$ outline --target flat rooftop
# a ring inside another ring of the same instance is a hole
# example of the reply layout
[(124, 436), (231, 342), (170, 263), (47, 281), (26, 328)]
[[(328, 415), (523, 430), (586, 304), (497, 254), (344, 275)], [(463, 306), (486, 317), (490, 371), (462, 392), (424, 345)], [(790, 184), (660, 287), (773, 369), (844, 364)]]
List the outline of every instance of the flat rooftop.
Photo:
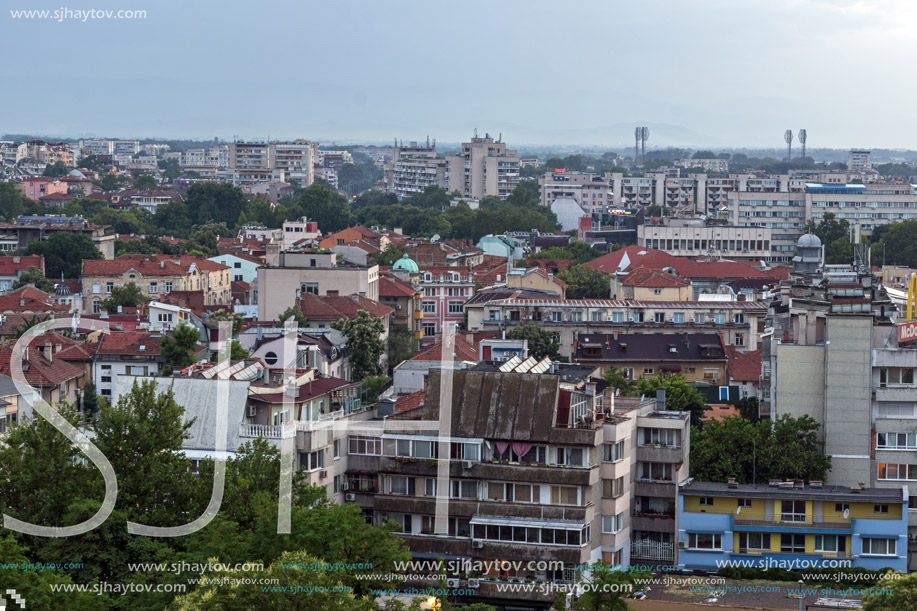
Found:
[(826, 486), (783, 487), (766, 484), (745, 484), (731, 485), (726, 483), (693, 481), (681, 487), (680, 494), (745, 498), (793, 498), (817, 500), (857, 502), (906, 502), (907, 498), (903, 490), (904, 486), (896, 488), (864, 488), (858, 492), (853, 492), (850, 487)]

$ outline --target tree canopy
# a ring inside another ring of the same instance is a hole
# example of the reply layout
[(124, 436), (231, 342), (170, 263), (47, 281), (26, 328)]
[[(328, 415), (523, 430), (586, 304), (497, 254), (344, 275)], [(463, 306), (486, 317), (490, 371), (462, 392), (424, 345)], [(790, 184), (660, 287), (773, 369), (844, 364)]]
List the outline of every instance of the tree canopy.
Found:
[(39, 267), (35, 266), (29, 266), (13, 284), (13, 288), (17, 289), (30, 284), (36, 288), (47, 293), (53, 292), (54, 287), (54, 283), (46, 277)]
[(525, 339), (528, 343), (528, 354), (538, 359), (548, 356), (553, 360), (558, 360), (558, 345), (556, 337), (550, 332), (537, 325), (532, 324), (516, 325), (505, 334), (508, 339)]
[(567, 299), (608, 299), (610, 295), (610, 276), (587, 265), (573, 265), (560, 271), (555, 275), (568, 285), (566, 292)]
[(368, 376), (378, 376), (384, 373), (380, 360), (385, 348), (385, 344), (382, 337), (385, 331), (384, 321), (380, 318), (371, 317), (365, 310), (359, 310), (356, 318), (340, 320), (332, 324), (333, 328), (341, 332), (347, 340), (347, 346), (350, 351), (350, 359), (353, 379), (358, 382)]
[(100, 302), (100, 307), (110, 313), (117, 312), (119, 307), (136, 307), (150, 300), (135, 283), (131, 282), (122, 286), (117, 286), (113, 287), (109, 297)]
[(193, 353), (197, 350), (197, 343), (200, 338), (200, 332), (194, 327), (181, 322), (173, 331), (171, 335), (167, 335), (162, 338), (160, 346), (160, 353), (164, 360), (164, 367), (167, 372), (174, 369), (188, 367), (194, 363)]
[(703, 419), (703, 414), (708, 408), (702, 395), (695, 387), (688, 384), (682, 375), (666, 375), (640, 379), (637, 383), (637, 394), (655, 397), (657, 389), (666, 389), (666, 410), (691, 412), (691, 425), (699, 426)]
[(45, 263), (46, 275), (51, 278), (80, 278), (82, 260), (90, 259), (103, 259), (102, 253), (95, 246), (91, 238), (87, 234), (67, 231), (52, 232), (48, 240), (36, 240), (31, 242), (26, 249), (26, 255), (41, 255), (45, 257)]

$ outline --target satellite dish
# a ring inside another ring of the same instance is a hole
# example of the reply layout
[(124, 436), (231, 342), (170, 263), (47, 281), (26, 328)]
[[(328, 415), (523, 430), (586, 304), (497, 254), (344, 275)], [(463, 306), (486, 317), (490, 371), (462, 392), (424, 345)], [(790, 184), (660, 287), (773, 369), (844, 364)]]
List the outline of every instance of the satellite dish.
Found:
[(849, 512), (850, 514), (849, 508), (848, 508), (844, 510), (843, 515), (844, 519), (848, 519), (849, 517)]
[(742, 507), (740, 506), (738, 506), (736, 510), (736, 515), (740, 515), (741, 513)]
[(442, 237), (438, 234), (433, 234), (435, 235), (430, 238), (430, 241), (434, 243), (440, 240), (441, 238)]

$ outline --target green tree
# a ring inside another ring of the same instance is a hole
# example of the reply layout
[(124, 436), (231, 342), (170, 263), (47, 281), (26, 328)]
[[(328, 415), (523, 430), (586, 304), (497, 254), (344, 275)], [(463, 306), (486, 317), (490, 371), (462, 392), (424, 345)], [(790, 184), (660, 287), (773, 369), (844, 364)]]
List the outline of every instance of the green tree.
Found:
[(209, 321), (213, 322), (226, 321), (232, 321), (232, 327), (231, 334), (234, 336), (238, 335), (241, 331), (244, 324), (244, 317), (242, 313), (228, 310), (222, 308), (209, 314)]
[(193, 352), (197, 351), (200, 334), (195, 327), (182, 323), (173, 330), (172, 334), (163, 337), (160, 346), (160, 354), (164, 360), (164, 368), (166, 372), (170, 372), (174, 369), (188, 367), (194, 363)]
[(121, 187), (122, 180), (121, 177), (113, 173), (107, 173), (102, 178), (97, 181), (97, 185), (105, 192), (116, 191)]
[(94, 245), (88, 234), (64, 231), (59, 231), (51, 234), (47, 240), (36, 240), (31, 242), (26, 249), (26, 255), (41, 255), (45, 257), (45, 267), (47, 277), (52, 278), (80, 278), (81, 264), (82, 260), (89, 259), (103, 259), (102, 254)]
[(806, 232), (818, 236), (825, 247), (825, 263), (830, 264), (847, 264), (852, 263), (852, 255), (853, 251), (849, 236), (849, 222), (845, 219), (837, 220), (834, 213), (826, 212), (820, 221), (810, 220), (806, 223)]
[[(229, 570), (221, 571), (203, 578), (200, 585), (191, 593), (177, 598), (169, 608), (175, 611), (234, 611), (238, 609), (252, 609), (304, 611), (331, 609), (346, 611), (378, 611), (379, 607), (370, 596), (355, 596), (351, 591), (343, 591), (347, 572), (303, 551), (284, 552), (278, 560), (272, 563), (259, 575), (259, 579), (276, 579), (287, 591), (266, 591), (264, 586), (245, 583), (250, 574)], [(244, 585), (226, 585), (238, 581)]]
[(230, 347), (230, 359), (233, 361), (243, 360), (248, 358), (250, 355), (249, 351), (244, 348), (241, 343), (237, 340), (232, 340)]
[(220, 237), (225, 237), (234, 235), (224, 222), (210, 222), (195, 227), (188, 241), (182, 247), (184, 252), (189, 253), (196, 251), (203, 253), (206, 257), (211, 257), (219, 255), (218, 241)]
[[(740, 416), (727, 417), (720, 421), (706, 422), (702, 428), (692, 427), (691, 442), (691, 475), (698, 480), (724, 482), (730, 477), (735, 477), (739, 483), (764, 483), (773, 479), (824, 480), (831, 467), (831, 458), (824, 455), (822, 445), (818, 438), (819, 424), (808, 415), (796, 419), (785, 415), (774, 421), (767, 419), (754, 423)], [(736, 452), (735, 448), (751, 448), (751, 451)]]
[(21, 274), (19, 278), (13, 283), (13, 289), (17, 289), (30, 284), (36, 288), (47, 293), (51, 293), (54, 289), (54, 283), (46, 277), (40, 268), (36, 266), (29, 266), (27, 270)]
[(391, 266), (399, 259), (401, 259), (406, 252), (406, 247), (400, 244), (391, 246), (385, 250), (374, 253), (370, 256), (370, 265)]
[(739, 400), (736, 404), (736, 408), (738, 408), (742, 417), (753, 423), (757, 422), (760, 419), (759, 414), (759, 403), (757, 397), (746, 397)]
[(388, 338), (388, 360), (390, 369), (396, 366), (413, 355), (417, 347), (417, 341), (409, 326), (404, 324), (391, 325)]
[(184, 202), (187, 207), (189, 217), (195, 225), (205, 226), (211, 223), (218, 223), (223, 225), (223, 236), (235, 235), (230, 233), (227, 226), (235, 227), (239, 216), (249, 203), (244, 191), (228, 183), (205, 182), (192, 185), (184, 194)]
[(37, 204), (31, 200), (17, 187), (15, 183), (8, 181), (0, 182), (0, 214), (4, 219), (11, 220), (18, 216), (31, 211), (37, 209)]
[(319, 229), (325, 234), (337, 232), (352, 225), (354, 219), (347, 205), (347, 200), (341, 195), (322, 185), (313, 185), (303, 190), (295, 204), (295, 208), (300, 216), (306, 216), (311, 220), (317, 222)]
[(568, 285), (566, 295), (567, 299), (608, 299), (610, 295), (610, 280), (608, 275), (587, 265), (572, 265), (566, 269), (559, 271), (556, 276)]
[(23, 319), (23, 322), (14, 329), (14, 338), (17, 339), (21, 337), (31, 328), (51, 318), (50, 314), (43, 315), (37, 314), (32, 314), (28, 320)]
[(188, 237), (192, 223), (188, 207), (184, 202), (178, 201), (172, 201), (171, 203), (160, 206), (158, 206), (152, 220), (153, 225), (157, 228), (159, 235), (169, 235), (181, 237)]
[(83, 157), (78, 163), (78, 167), (81, 168), (96, 172), (102, 171), (104, 168), (104, 164), (100, 158), (93, 154)]
[(58, 178), (69, 174), (69, 167), (61, 161), (56, 161), (47, 165), (42, 175), (46, 177)]
[(117, 286), (113, 287), (109, 297), (100, 302), (100, 307), (110, 313), (117, 312), (119, 307), (136, 307), (149, 301), (150, 299), (144, 295), (139, 286), (132, 282), (121, 286)]
[(637, 393), (637, 381), (628, 378), (620, 371), (614, 367), (610, 367), (605, 373), (603, 377), (605, 381), (609, 383), (614, 388), (620, 390), (620, 394), (624, 396), (631, 396)]
[(637, 585), (650, 576), (648, 571), (626, 571), (600, 563), (590, 565), (590, 581), (593, 587), (585, 588), (583, 594), (572, 604), (572, 609), (586, 611), (628, 611), (630, 608), (624, 599), (624, 595), (636, 589)]
[(158, 186), (156, 179), (152, 176), (148, 174), (140, 174), (133, 179), (133, 186), (135, 189), (142, 190), (156, 189)]
[(560, 247), (556, 246), (541, 250), (537, 253), (530, 254), (527, 259), (562, 259), (566, 260), (571, 259), (578, 263), (584, 263), (590, 261), (603, 255), (604, 253), (584, 242), (576, 241), (572, 241), (566, 246)]
[(917, 574), (912, 573), (908, 575), (902, 575), (897, 579), (880, 581), (878, 587), (870, 589), (874, 591), (862, 599), (863, 611), (899, 611), (905, 609), (917, 609)]
[(666, 409), (673, 411), (690, 411), (692, 425), (697, 426), (701, 425), (704, 411), (709, 409), (703, 397), (695, 387), (688, 384), (682, 375), (667, 375), (642, 379), (638, 381), (638, 392), (643, 395), (655, 396), (656, 390), (663, 388), (666, 392)]
[(80, 398), (80, 410), (89, 417), (91, 417), (99, 410), (99, 399), (96, 387), (91, 380), (84, 385)]
[(874, 252), (884, 253), (888, 264), (901, 265), (917, 269), (917, 220), (906, 220), (887, 226), (881, 239), (881, 247)]
[(525, 339), (528, 343), (528, 354), (538, 359), (548, 356), (553, 360), (558, 360), (558, 345), (557, 340), (554, 334), (534, 324), (525, 324), (514, 327), (507, 332), (506, 337), (509, 339)]
[(376, 403), (379, 395), (383, 389), (391, 380), (388, 376), (382, 375), (376, 376), (368, 376), (362, 379), (363, 404), (368, 405)]
[(380, 376), (383, 372), (380, 361), (385, 348), (385, 344), (382, 338), (385, 328), (383, 319), (372, 317), (364, 310), (359, 310), (356, 318), (339, 320), (333, 323), (332, 327), (341, 332), (347, 341), (346, 345), (350, 351), (350, 360), (354, 380), (359, 381), (368, 376)]
[(277, 327), (283, 327), (286, 321), (291, 318), (297, 323), (297, 327), (300, 328), (308, 327), (308, 320), (299, 308), (292, 306), (290, 306), (280, 314), (277, 320)]

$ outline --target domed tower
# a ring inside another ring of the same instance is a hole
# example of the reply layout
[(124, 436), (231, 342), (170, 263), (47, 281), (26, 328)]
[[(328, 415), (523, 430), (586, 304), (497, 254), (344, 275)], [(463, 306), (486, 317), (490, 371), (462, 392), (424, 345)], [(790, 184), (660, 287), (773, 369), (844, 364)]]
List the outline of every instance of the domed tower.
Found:
[(822, 266), (822, 243), (818, 236), (811, 234), (805, 234), (798, 239), (797, 244), (797, 253), (793, 260), (793, 273), (816, 273)]
[(419, 276), (419, 268), (416, 262), (415, 263), (406, 252), (401, 258), (395, 262), (392, 268), (392, 272), (398, 272), (400, 271), (407, 274), (407, 276), (413, 280)]

